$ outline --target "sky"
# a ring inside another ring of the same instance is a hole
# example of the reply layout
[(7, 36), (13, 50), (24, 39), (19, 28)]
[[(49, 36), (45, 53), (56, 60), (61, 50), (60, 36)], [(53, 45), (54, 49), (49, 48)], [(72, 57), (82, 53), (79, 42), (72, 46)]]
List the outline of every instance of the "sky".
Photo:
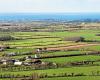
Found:
[(49, 13), (51, 12), (56, 13), (61, 12), (59, 13), (70, 12), (100, 12), (100, 0), (0, 0), (0, 13), (4, 13), (9, 12), (7, 13), (12, 12), (23, 12), (32, 13), (30, 12), (35, 13), (45, 13), (45, 12)]

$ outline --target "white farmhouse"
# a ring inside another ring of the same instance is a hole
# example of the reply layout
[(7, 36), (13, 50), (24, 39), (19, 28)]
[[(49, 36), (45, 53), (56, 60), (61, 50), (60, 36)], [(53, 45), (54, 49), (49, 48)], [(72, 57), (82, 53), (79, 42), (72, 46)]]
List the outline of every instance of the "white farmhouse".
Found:
[(14, 65), (22, 65), (22, 62), (18, 61), (15, 61)]

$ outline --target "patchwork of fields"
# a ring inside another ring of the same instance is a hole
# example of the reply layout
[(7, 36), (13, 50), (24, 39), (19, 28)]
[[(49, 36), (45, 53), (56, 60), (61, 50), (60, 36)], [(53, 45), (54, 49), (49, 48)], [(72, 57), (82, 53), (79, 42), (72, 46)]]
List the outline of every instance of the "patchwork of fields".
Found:
[[(23, 75), (25, 78), (29, 78), (34, 73), (39, 76), (38, 77), (39, 80), (99, 80), (100, 78), (100, 36), (97, 36), (95, 35), (100, 33), (100, 30), (74, 30), (76, 31), (72, 31), (54, 32), (0, 32), (0, 35), (10, 35), (17, 39), (16, 40), (4, 41), (0, 41), (0, 45), (8, 46), (11, 48), (8, 48), (2, 51), (0, 51), (0, 55), (1, 59), (2, 57), (19, 60), (22, 62), (26, 62), (22, 59), (24, 59), (29, 56), (33, 57), (32, 58), (37, 60), (37, 59), (41, 61), (41, 64), (38, 63), (38, 62), (35, 64), (24, 66), (26, 65), (16, 65), (18, 66), (10, 65), (4, 65), (0, 64), (0, 77), (5, 76), (2, 80), (8, 80), (10, 79), (6, 76), (12, 75), (17, 76), (21, 76), (17, 78), (20, 80)], [(79, 36), (84, 37), (85, 41), (81, 41), (77, 42), (73, 41), (65, 41), (64, 38), (71, 37), (76, 37)], [(41, 50), (38, 54), (36, 51), (38, 48), (43, 49), (47, 48), (43, 51)], [(11, 53), (16, 53), (13, 55), (11, 55)], [(36, 59), (35, 56), (38, 55), (38, 56)], [(15, 77), (14, 79), (16, 80)], [(27, 62), (29, 62), (28, 60)], [(89, 54), (90, 53), (92, 54)], [(83, 54), (85, 55), (82, 55)], [(26, 68), (27, 67), (29, 68)]]

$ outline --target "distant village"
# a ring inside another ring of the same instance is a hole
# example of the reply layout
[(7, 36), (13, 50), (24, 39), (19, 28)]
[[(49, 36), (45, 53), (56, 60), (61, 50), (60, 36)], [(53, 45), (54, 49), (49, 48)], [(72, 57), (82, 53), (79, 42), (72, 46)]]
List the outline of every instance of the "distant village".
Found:
[[(29, 55), (29, 57), (27, 54), (27, 56), (20, 59), (14, 59), (9, 57), (14, 56), (16, 56), (16, 53), (13, 52), (6, 54), (2, 57), (0, 57), (0, 64), (3, 65), (11, 65), (18, 66), (22, 65), (26, 66), (39, 65), (45, 65), (45, 66), (50, 64), (50, 62), (44, 62), (39, 59), (40, 57), (39, 53), (40, 55), (42, 52), (46, 52), (47, 50), (47, 48), (42, 48), (44, 49), (40, 48), (38, 48), (34, 51), (35, 53), (34, 57), (33, 57)], [(8, 49), (11, 47), (5, 46), (0, 46), (0, 51), (5, 51), (3, 50)], [(56, 65), (56, 63), (51, 63), (52, 65)]]

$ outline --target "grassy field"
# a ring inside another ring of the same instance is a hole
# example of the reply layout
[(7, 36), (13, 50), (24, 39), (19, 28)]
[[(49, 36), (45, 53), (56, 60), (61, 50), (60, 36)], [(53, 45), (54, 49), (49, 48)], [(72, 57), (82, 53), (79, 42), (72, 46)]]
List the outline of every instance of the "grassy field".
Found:
[(43, 59), (43, 61), (46, 61), (58, 63), (63, 63), (74, 62), (78, 61), (76, 62), (81, 61), (86, 61), (99, 60), (100, 58), (100, 56), (95, 56), (89, 55), (91, 56), (79, 56), (71, 57), (67, 57), (63, 58), (65, 57), (59, 58), (55, 58)]
[(49, 73), (47, 74), (52, 76), (54, 74), (58, 75), (64, 73), (71, 74), (72, 73), (76, 74), (83, 73), (86, 75), (92, 75), (92, 72), (96, 73), (94, 74), (97, 75), (97, 71), (100, 71), (100, 66), (84, 66), (82, 67), (74, 67), (62, 68), (54, 69), (40, 70), (36, 70), (26, 71), (22, 71), (10, 72), (6, 72), (8, 71), (1, 73), (0, 74), (11, 74), (18, 75), (16, 74), (25, 75), (30, 75), (34, 73), (35, 72), (41, 74), (42, 74), (45, 73), (43, 74), (47, 73)]
[[(93, 51), (100, 51), (100, 36), (96, 36), (96, 34), (100, 33), (100, 30), (75, 30), (77, 31), (73, 31), (55, 32), (9, 32), (1, 33), (0, 31), (0, 35), (4, 34), (8, 34), (14, 36), (12, 37), (18, 38), (18, 40), (4, 41), (0, 41), (0, 45), (7, 45), (11, 47), (11, 49), (7, 49), (3, 51), (0, 52), (0, 54), (1, 58), (4, 54), (8, 54), (14, 52), (14, 53), (18, 53), (21, 54), (18, 56), (11, 56), (11, 58), (17, 59), (25, 57), (29, 56), (28, 55), (20, 55), (26, 52), (31, 52), (33, 53), (29, 55), (34, 57), (35, 53), (33, 52), (37, 49), (35, 48), (54, 47), (58, 47), (67, 46), (83, 44), (97, 44), (99, 45), (91, 46), (81, 47), (77, 49), (67, 50), (58, 51), (52, 52), (44, 52), (40, 54), (41, 57), (56, 56), (74, 54), (81, 54)], [(42, 80), (99, 80), (100, 78), (100, 76), (91, 76), (93, 71), (95, 74), (96, 75), (98, 70), (99, 72), (100, 70), (100, 62), (96, 62), (93, 64), (99, 64), (98, 66), (94, 65), (92, 65), (86, 66), (88, 65), (82, 66), (75, 66), (63, 68), (51, 69), (38, 70), (22, 71), (15, 71), (17, 72), (10, 71), (0, 72), (0, 74), (13, 74), (18, 75), (16, 74), (25, 75), (30, 75), (35, 72), (40, 74), (45, 73), (49, 74), (47, 75), (51, 75), (55, 74), (58, 75), (63, 73), (67, 73), (69, 74), (73, 73), (75, 74), (82, 73), (89, 76), (69, 77), (64, 77), (56, 78), (58, 77), (53, 78), (49, 78), (39, 79)], [(62, 64), (72, 62), (83, 61), (87, 61), (100, 60), (100, 55), (84, 55), (86, 56), (81, 56), (63, 57), (52, 58), (40, 59), (40, 60), (44, 62), (50, 62)], [(80, 42), (66, 41), (62, 40), (66, 37), (74, 37), (77, 36), (81, 36), (85, 38), (85, 40), (87, 40), (90, 42)], [(1, 80), (6, 80), (6, 79), (0, 79)], [(91, 42), (93, 41), (98, 41), (96, 42)], [(10, 80), (8, 78), (7, 80)]]
[(90, 76), (88, 77), (68, 77), (56, 78), (52, 78), (40, 79), (43, 80), (99, 80), (100, 78), (99, 76), (94, 77)]
[[(100, 78), (99, 76), (94, 77), (96, 76), (93, 77), (91, 76), (87, 77), (63, 77), (55, 78), (51, 78), (39, 79), (40, 80), (99, 80)], [(1, 80), (12, 80), (10, 79), (0, 79)], [(12, 79), (15, 80), (17, 79)]]

